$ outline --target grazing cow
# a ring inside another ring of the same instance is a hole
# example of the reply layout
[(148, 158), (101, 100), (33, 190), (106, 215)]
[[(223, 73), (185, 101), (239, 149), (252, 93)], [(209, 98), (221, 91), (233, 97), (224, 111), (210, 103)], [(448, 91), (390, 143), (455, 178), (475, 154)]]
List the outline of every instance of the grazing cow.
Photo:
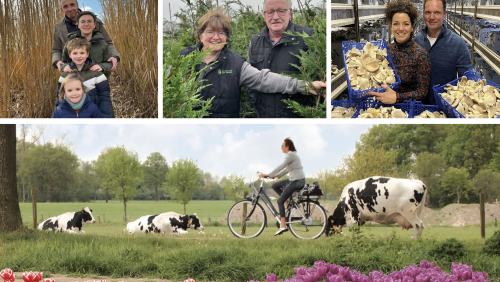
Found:
[(38, 229), (41, 230), (50, 230), (64, 232), (73, 233), (77, 233), (86, 234), (82, 229), (82, 223), (95, 223), (95, 220), (92, 215), (92, 210), (86, 207), (82, 210), (77, 212), (71, 212), (65, 213), (55, 217), (52, 217), (39, 224)]
[(371, 221), (383, 224), (398, 224), (404, 229), (415, 228), (411, 238), (418, 238), (422, 233), (424, 226), (420, 216), (424, 205), (427, 188), (423, 182), (419, 180), (402, 179), (385, 177), (372, 177), (362, 180), (356, 181), (345, 186), (338, 203), (332, 215), (328, 218), (327, 231), (327, 235), (332, 232), (336, 232), (341, 233), (344, 225), (351, 227), (356, 223), (359, 227), (367, 221)]
[(151, 233), (174, 234), (188, 234), (187, 228), (203, 231), (204, 229), (196, 214), (192, 215), (183, 215), (173, 212), (169, 212), (156, 215), (150, 215), (144, 216), (133, 222), (128, 223), (125, 230), (130, 234), (139, 233)]

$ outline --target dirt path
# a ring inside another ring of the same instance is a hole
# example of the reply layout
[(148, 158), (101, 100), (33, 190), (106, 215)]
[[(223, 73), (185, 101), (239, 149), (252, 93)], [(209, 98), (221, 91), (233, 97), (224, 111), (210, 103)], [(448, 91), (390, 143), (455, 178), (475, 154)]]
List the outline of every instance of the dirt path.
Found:
[[(127, 282), (172, 282), (174, 281), (163, 279), (140, 278), (114, 278), (101, 276), (85, 277), (72, 277), (65, 275), (61, 275), (53, 274), (50, 278), (57, 282), (76, 282), (97, 281), (101, 281), (103, 280), (107, 282), (122, 282), (120, 281)], [(22, 281), (22, 274), (24, 273), (19, 272), (15, 272), (16, 280)], [(48, 277), (44, 277), (44, 279), (46, 278)]]

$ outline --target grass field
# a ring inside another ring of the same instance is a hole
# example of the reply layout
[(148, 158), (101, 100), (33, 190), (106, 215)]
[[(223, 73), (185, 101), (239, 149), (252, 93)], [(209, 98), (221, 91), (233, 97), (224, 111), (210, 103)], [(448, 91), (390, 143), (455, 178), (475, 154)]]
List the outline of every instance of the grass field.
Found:
[[(425, 260), (434, 262), (449, 273), (451, 262), (441, 258), (431, 249), (435, 244), (449, 238), (458, 238), (465, 246), (467, 254), (452, 261), (473, 265), (473, 271), (483, 271), (489, 273), (488, 280), (500, 281), (500, 257), (490, 257), (483, 253), (484, 240), (480, 238), (479, 226), (459, 227), (426, 227), (420, 240), (409, 240), (412, 230), (406, 231), (398, 227), (388, 227), (375, 225), (362, 227), (360, 236), (354, 237), (349, 232), (331, 237), (323, 236), (316, 240), (299, 240), (289, 233), (274, 238), (275, 227), (270, 224), (258, 238), (245, 240), (234, 237), (224, 223), (219, 226), (205, 224), (208, 214), (213, 219), (224, 216), (233, 203), (229, 201), (192, 201), (187, 208), (188, 213), (197, 213), (204, 221), (205, 235), (194, 231), (182, 236), (162, 235), (128, 235), (122, 232), (126, 224), (122, 221), (123, 206), (120, 202), (100, 203), (62, 203), (38, 204), (38, 210), (47, 218), (49, 210), (52, 216), (68, 211), (76, 211), (87, 205), (94, 210), (94, 217), (106, 214), (106, 223), (85, 225), (86, 235), (67, 234), (33, 231), (29, 228), (13, 234), (0, 234), (0, 266), (9, 267), (16, 271), (37, 270), (46, 273), (68, 274), (76, 276), (95, 275), (118, 277), (133, 277), (164, 278), (175, 281), (182, 281), (189, 277), (199, 281), (239, 281), (256, 280), (265, 281), (265, 274), (276, 273), (279, 281), (294, 276), (293, 268), (302, 266), (311, 267), (315, 261), (322, 260), (356, 269), (366, 274), (374, 270), (381, 270), (385, 273), (400, 270), (404, 267)], [(144, 215), (170, 211), (183, 212), (182, 206), (171, 202), (132, 202), (127, 206), (132, 220)], [(25, 225), (30, 225), (31, 204), (20, 204)], [(486, 231), (487, 238), (500, 229), (488, 224)]]

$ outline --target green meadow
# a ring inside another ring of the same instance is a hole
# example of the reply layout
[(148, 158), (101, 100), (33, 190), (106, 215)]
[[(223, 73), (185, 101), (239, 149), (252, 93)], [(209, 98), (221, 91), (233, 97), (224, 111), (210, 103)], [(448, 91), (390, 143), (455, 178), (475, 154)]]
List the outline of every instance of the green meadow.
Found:
[[(223, 217), (232, 205), (231, 201), (193, 201), (186, 207), (189, 214), (196, 213), (201, 217), (205, 228), (204, 234), (191, 230), (189, 234), (180, 236), (151, 234), (128, 235), (122, 231), (127, 224), (123, 221), (123, 204), (113, 201), (107, 204), (102, 202), (90, 203), (38, 203), (38, 213), (47, 218), (49, 212), (53, 216), (69, 211), (76, 211), (88, 205), (93, 210), (94, 217), (101, 216), (101, 224), (84, 224), (85, 235), (47, 232), (32, 229), (31, 204), (25, 203), (20, 204), (24, 223), (27, 227), (15, 233), (0, 235), (0, 268), (8, 267), (16, 271), (43, 271), (44, 275), (65, 274), (76, 276), (93, 276), (161, 278), (182, 282), (185, 278), (193, 278), (197, 281), (239, 281), (256, 280), (265, 281), (265, 274), (275, 273), (280, 281), (294, 276), (294, 268), (302, 266), (311, 267), (315, 261), (322, 260), (355, 269), (366, 274), (377, 269), (387, 273), (400, 270), (404, 267), (425, 260), (433, 262), (449, 272), (452, 261), (473, 265), (473, 270), (487, 272), (490, 281), (500, 281), (500, 257), (487, 255), (483, 251), (485, 241), (481, 239), (479, 226), (457, 227), (429, 227), (424, 230), (422, 238), (418, 240), (409, 240), (413, 230), (406, 231), (396, 226), (367, 225), (362, 227), (360, 235), (354, 236), (346, 229), (343, 235), (323, 236), (316, 240), (298, 240), (289, 232), (274, 238), (275, 226), (270, 224), (261, 236), (254, 239), (245, 240), (234, 237), (225, 224), (214, 223), (217, 218)], [(137, 202), (128, 203), (127, 212), (131, 214), (131, 221), (144, 215), (170, 211), (183, 212), (183, 206), (170, 202)], [(465, 253), (445, 258), (433, 246), (450, 238), (456, 238), (465, 246)], [(487, 238), (500, 229), (491, 224), (485, 229)], [(212, 224), (208, 224), (208, 214), (212, 220)], [(106, 223), (102, 222), (105, 214)]]

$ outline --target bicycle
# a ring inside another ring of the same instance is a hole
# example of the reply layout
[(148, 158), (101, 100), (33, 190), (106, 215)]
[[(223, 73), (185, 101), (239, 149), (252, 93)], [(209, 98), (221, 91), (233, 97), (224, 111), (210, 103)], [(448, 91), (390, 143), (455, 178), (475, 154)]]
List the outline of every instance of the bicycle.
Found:
[[(263, 189), (264, 178), (262, 179), (259, 190), (257, 190), (254, 181), (250, 185), (253, 189), (253, 195), (234, 204), (229, 211), (227, 220), (229, 228), (234, 235), (239, 238), (254, 238), (260, 235), (267, 225), (267, 217), (266, 212), (258, 200), (262, 200), (276, 220), (277, 227), (280, 228), (280, 215)], [(320, 237), (325, 231), (327, 220), (327, 214), (324, 208), (318, 201), (319, 195), (310, 195), (305, 192), (307, 188), (303, 188), (299, 193), (295, 192), (289, 199), (286, 209), (286, 224), (292, 234), (296, 237), (302, 239), (315, 239)], [(260, 173), (260, 171), (256, 173), (257, 178)], [(254, 176), (251, 180), (255, 180)]]

